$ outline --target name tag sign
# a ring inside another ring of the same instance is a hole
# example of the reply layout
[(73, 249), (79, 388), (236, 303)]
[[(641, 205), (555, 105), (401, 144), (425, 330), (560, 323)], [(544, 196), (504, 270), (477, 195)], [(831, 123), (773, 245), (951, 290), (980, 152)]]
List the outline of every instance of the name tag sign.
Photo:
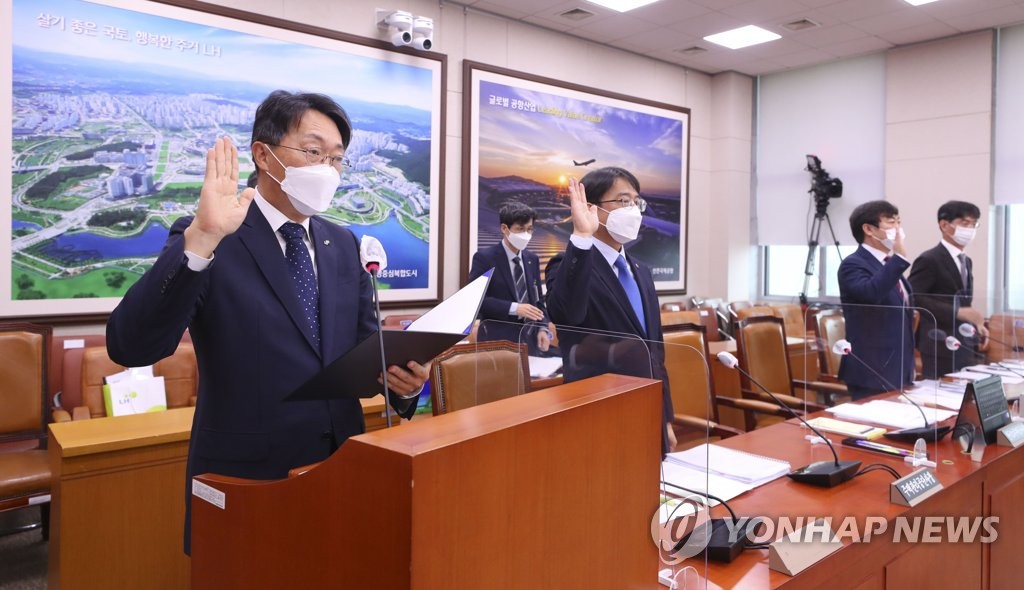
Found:
[(927, 468), (922, 467), (908, 475), (891, 483), (890, 492), (890, 502), (899, 505), (913, 507), (939, 491), (943, 488), (942, 484), (936, 479), (933, 473)]
[(1016, 448), (1024, 444), (1024, 423), (1017, 422), (1013, 422), (999, 429), (997, 433), (997, 441), (1000, 446), (1007, 446)]

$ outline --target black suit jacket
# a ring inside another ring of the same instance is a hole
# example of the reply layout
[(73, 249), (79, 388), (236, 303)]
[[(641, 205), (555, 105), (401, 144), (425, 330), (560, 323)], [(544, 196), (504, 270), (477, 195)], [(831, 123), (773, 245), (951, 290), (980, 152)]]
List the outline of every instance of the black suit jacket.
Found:
[[(200, 273), (186, 267), (183, 232), (193, 218), (182, 218), (174, 222), (164, 249), (152, 267), (132, 286), (108, 319), (107, 346), (111, 359), (124, 366), (147, 366), (173, 353), (186, 327), (190, 330), (197, 357), (199, 384), (187, 464), (185, 543), (189, 552), (191, 479), (197, 474), (212, 473), (254, 479), (283, 479), (290, 468), (325, 460), (347, 437), (364, 432), (363, 412), (357, 399), (287, 402), (283, 398), (376, 330), (369, 279), (360, 263), (358, 243), (351, 231), (316, 217), (310, 218), (310, 231), (315, 250), (320, 302), (321, 347), (317, 349), (306, 325), (280, 244), (258, 206), (252, 204), (242, 225), (218, 245), (213, 263)], [(416, 404), (395, 402), (396, 407), (408, 418)]]
[[(922, 356), (923, 371), (926, 377), (933, 378), (969, 365), (977, 364), (983, 360), (976, 349), (977, 340), (964, 338), (957, 331), (959, 326), (965, 322), (955, 319), (960, 307), (970, 307), (972, 303), (973, 285), (972, 263), (970, 257), (966, 258), (968, 281), (964, 286), (957, 264), (942, 243), (924, 252), (914, 261), (909, 278), (915, 294), (915, 303), (923, 309), (917, 333), (917, 344)], [(947, 336), (954, 336), (962, 341), (963, 346), (954, 353), (946, 348), (944, 341)]]
[(477, 338), (481, 340), (509, 340), (513, 342), (527, 342), (532, 350), (536, 349), (536, 332), (539, 326), (547, 326), (547, 313), (541, 290), (539, 260), (537, 256), (525, 249), (520, 252), (526, 282), (527, 302), (537, 307), (546, 314), (539, 322), (526, 322), (522, 319), (508, 313), (512, 302), (517, 300), (514, 280), (503, 244), (499, 243), (474, 253), (469, 278), (470, 282), (479, 277), (490, 268), (494, 268), (478, 317), (481, 321)]
[(862, 246), (844, 259), (838, 270), (838, 279), (843, 307), (847, 337), (853, 349), (852, 354), (842, 357), (839, 376), (847, 385), (865, 393), (878, 393), (900, 388), (912, 382), (914, 375), (914, 360), (913, 309), (905, 304), (896, 284), (901, 284), (910, 298), (912, 292), (909, 284), (901, 275), (911, 265), (900, 256), (894, 256), (884, 264), (880, 262)]
[[(663, 401), (663, 419), (666, 424), (674, 417), (665, 365), (660, 310), (652, 274), (648, 267), (627, 256), (640, 291), (646, 322), (642, 327), (614, 271), (596, 247), (581, 251), (570, 242), (565, 252), (552, 258), (546, 270), (548, 293), (548, 311), (556, 327), (563, 358), (564, 381), (569, 382), (609, 372), (658, 379), (662, 381)], [(663, 450), (668, 446), (663, 428)]]

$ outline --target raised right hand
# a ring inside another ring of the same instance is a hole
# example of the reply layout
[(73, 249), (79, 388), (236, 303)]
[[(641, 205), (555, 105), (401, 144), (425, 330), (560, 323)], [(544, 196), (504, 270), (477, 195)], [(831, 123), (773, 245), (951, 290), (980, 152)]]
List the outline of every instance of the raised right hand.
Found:
[(215, 146), (207, 151), (205, 179), (202, 186), (197, 210), (193, 222), (184, 232), (185, 249), (206, 258), (210, 257), (222, 239), (237, 230), (246, 217), (248, 209), (255, 195), (255, 189), (247, 188), (238, 194), (238, 154), (237, 149), (228, 137), (217, 138)]
[(571, 215), (573, 223), (573, 234), (583, 237), (591, 237), (598, 229), (600, 224), (596, 208), (593, 204), (587, 202), (584, 185), (574, 178), (570, 178), (568, 187), (569, 191)]

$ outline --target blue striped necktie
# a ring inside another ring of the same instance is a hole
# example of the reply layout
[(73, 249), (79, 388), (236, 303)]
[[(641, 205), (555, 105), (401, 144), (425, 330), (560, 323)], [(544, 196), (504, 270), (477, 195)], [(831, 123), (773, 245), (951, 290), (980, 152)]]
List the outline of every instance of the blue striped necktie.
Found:
[(279, 231), (284, 238), (286, 245), (285, 256), (300, 305), (304, 313), (307, 325), (318, 349), (320, 342), (320, 332), (318, 312), (318, 294), (317, 281), (310, 255), (304, 240), (307, 231), (302, 225), (292, 222), (287, 222), (280, 227)]

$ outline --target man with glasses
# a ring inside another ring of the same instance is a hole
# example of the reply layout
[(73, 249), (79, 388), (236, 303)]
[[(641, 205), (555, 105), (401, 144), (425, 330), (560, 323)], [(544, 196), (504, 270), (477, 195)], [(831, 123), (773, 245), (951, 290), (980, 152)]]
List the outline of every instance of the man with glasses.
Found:
[[(921, 352), (924, 377), (933, 379), (966, 366), (983, 362), (985, 356), (978, 352), (978, 339), (966, 338), (957, 332), (960, 324), (972, 324), (983, 339), (988, 335), (982, 312), (972, 306), (973, 284), (972, 261), (963, 251), (975, 238), (981, 211), (974, 204), (963, 201), (948, 201), (937, 210), (938, 226), (942, 239), (938, 245), (924, 252), (914, 260), (909, 279), (915, 293), (915, 303), (927, 311), (922, 315), (918, 331), (918, 348)], [(950, 351), (944, 344), (945, 336), (954, 336), (964, 343), (958, 351)]]
[(676, 440), (671, 424), (673, 411), (665, 365), (660, 310), (651, 269), (628, 256), (623, 246), (638, 237), (646, 202), (640, 196), (639, 181), (630, 171), (615, 167), (606, 167), (589, 172), (580, 180), (570, 179), (569, 190), (573, 231), (565, 252), (552, 258), (547, 267), (548, 311), (556, 325), (580, 329), (558, 330), (565, 381), (569, 382), (608, 372), (660, 379), (662, 383), (662, 451), (667, 452), (675, 446)]
[(914, 353), (913, 316), (910, 284), (901, 276), (909, 267), (898, 209), (888, 201), (878, 200), (864, 203), (855, 208), (850, 217), (851, 232), (861, 247), (844, 259), (838, 270), (838, 281), (845, 320), (846, 334), (854, 353), (842, 357), (839, 373), (854, 400), (911, 385), (914, 377)]
[[(284, 479), (291, 468), (324, 460), (350, 436), (364, 432), (362, 409), (358, 399), (288, 402), (285, 397), (376, 330), (369, 279), (360, 262), (358, 241), (349, 230), (317, 216), (329, 207), (338, 186), (353, 128), (345, 111), (329, 97), (318, 94), (294, 94), (276, 90), (256, 110), (251, 146), (252, 158), (260, 174), (254, 186), (239, 192), (239, 162), (236, 148), (228, 138), (219, 139), (207, 154), (205, 175), (195, 216), (176, 220), (160, 257), (129, 291), (111, 315), (106, 328), (109, 357), (123, 366), (147, 366), (173, 353), (187, 327), (195, 345), (199, 374), (199, 388), (187, 463), (185, 551), (190, 549), (189, 505), (191, 478), (208, 472), (251, 479)], [(411, 361), (408, 367), (390, 366), (388, 379), (396, 412), (408, 418), (415, 409), (415, 398), (428, 375), (428, 369)]]
[(479, 313), (480, 325), (477, 337), (479, 341), (502, 340), (527, 343), (530, 353), (534, 355), (548, 351), (552, 336), (547, 327), (547, 316), (540, 286), (540, 270), (538, 256), (526, 249), (532, 237), (536, 213), (533, 208), (517, 201), (510, 201), (498, 211), (502, 241), (474, 254), (468, 280), (473, 281), (489, 269), (494, 269)]

